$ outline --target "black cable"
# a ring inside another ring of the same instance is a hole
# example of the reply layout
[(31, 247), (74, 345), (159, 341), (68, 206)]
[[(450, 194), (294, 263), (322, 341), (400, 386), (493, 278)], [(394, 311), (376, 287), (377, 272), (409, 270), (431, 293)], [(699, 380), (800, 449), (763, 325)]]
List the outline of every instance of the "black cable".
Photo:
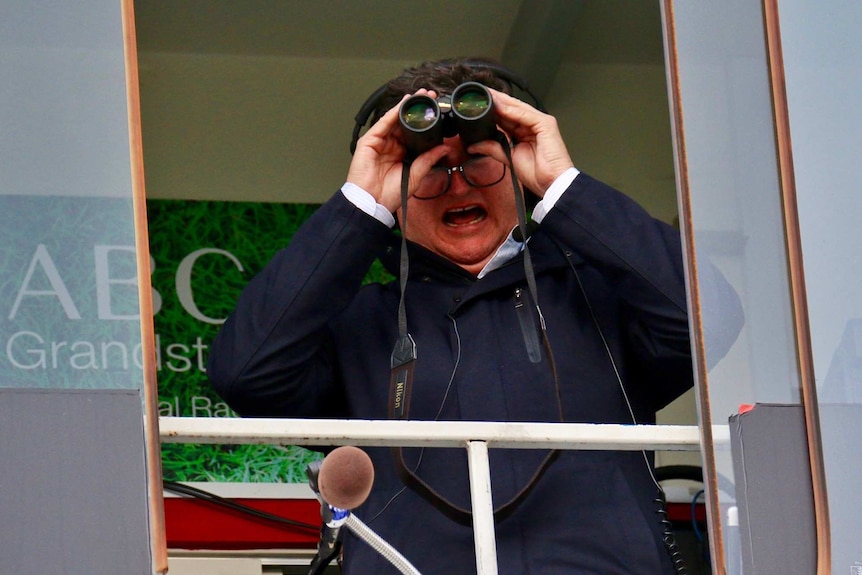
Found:
[(660, 517), (660, 523), (662, 527), (662, 541), (673, 565), (676, 575), (688, 575), (688, 571), (682, 554), (678, 546), (675, 536), (673, 526), (668, 517), (667, 507), (665, 494), (663, 490), (659, 489), (658, 496), (654, 501), (658, 505), (657, 513)]
[[(656, 513), (660, 516), (660, 523), (662, 531), (662, 541), (672, 563), (676, 575), (689, 575), (684, 559), (676, 541), (673, 526), (668, 517), (665, 493), (660, 484), (654, 467), (649, 461), (645, 449), (642, 453), (647, 470), (657, 490), (657, 496), (654, 501), (657, 505)], [(608, 358), (615, 374), (618, 384), (627, 407), (633, 424), (639, 425), (611, 350), (588, 296), (585, 288), (571, 258), (567, 257), (568, 264), (572, 270), (593, 322), (602, 341)], [(558, 247), (564, 254), (568, 253), (557, 243)]]
[(176, 494), (188, 496), (220, 506), (260, 519), (275, 523), (283, 527), (312, 531), (316, 536), (319, 532), (320, 526), (305, 523), (258, 510), (216, 495), (210, 492), (177, 482), (169, 481), (163, 481), (163, 489)]

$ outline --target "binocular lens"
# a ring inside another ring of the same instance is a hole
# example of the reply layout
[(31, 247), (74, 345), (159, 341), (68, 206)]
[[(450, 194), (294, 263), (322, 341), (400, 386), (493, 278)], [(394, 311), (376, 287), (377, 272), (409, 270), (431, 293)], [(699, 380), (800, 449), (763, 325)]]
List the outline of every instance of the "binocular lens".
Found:
[(484, 85), (474, 82), (467, 82), (460, 85), (453, 91), (451, 96), (444, 95), (437, 99), (424, 95), (414, 95), (403, 102), (399, 111), (399, 119), (408, 157), (414, 157), (442, 143), (445, 138), (459, 135), (463, 144), (467, 146), (477, 142), (494, 138), (497, 131), (494, 115), (492, 111), (493, 105), (491, 94)]
[(488, 92), (484, 90), (470, 88), (460, 91), (457, 98), (452, 104), (454, 110), (461, 116), (465, 118), (476, 118), (482, 116), (488, 109), (491, 104)]
[(402, 121), (408, 128), (418, 131), (424, 130), (434, 124), (438, 117), (438, 112), (436, 107), (430, 99), (415, 99), (407, 103), (408, 105), (401, 109), (401, 117)]

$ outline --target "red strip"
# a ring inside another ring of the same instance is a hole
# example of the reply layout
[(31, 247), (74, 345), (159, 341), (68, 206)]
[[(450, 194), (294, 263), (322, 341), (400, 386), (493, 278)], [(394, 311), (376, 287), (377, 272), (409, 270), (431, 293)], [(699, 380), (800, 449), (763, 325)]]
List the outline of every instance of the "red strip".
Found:
[[(318, 532), (281, 525), (204, 501), (188, 498), (169, 497), (164, 499), (167, 539), (168, 547), (174, 549), (211, 549), (215, 550), (316, 548), (319, 537)], [(237, 503), (281, 517), (320, 527), (320, 504), (314, 499), (232, 499)], [(684, 503), (667, 503), (668, 519), (681, 525), (691, 522), (691, 505)], [(703, 504), (696, 504), (695, 516), (698, 522), (706, 522), (706, 514)]]
[[(685, 523), (691, 523), (692, 517), (691, 508), (691, 504), (687, 503), (681, 503), (667, 502), (668, 519), (675, 523), (679, 523), (681, 525)], [(699, 522), (706, 522), (706, 513), (704, 505), (701, 502), (695, 505), (695, 519)]]
[[(164, 499), (167, 544), (170, 549), (220, 549), (315, 548), (319, 538), (319, 532), (279, 524), (197, 499), (168, 497)], [(274, 515), (320, 527), (320, 503), (311, 499), (235, 499), (231, 501)]]

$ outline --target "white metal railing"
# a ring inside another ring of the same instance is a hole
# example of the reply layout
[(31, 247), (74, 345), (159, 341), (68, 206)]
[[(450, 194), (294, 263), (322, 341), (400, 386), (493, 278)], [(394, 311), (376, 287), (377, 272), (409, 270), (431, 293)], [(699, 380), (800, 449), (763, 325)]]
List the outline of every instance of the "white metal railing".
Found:
[(485, 441), (489, 448), (612, 450), (696, 451), (700, 449), (700, 435), (697, 426), (564, 423), (370, 420), (240, 418), (177, 417), (160, 417), (159, 422), (162, 443), (325, 445), (444, 447), (464, 447), (467, 440)]
[[(698, 451), (701, 445), (700, 432), (697, 426), (678, 426), (563, 423), (360, 420), (309, 419), (160, 417), (159, 422), (161, 443), (264, 444), (323, 446), (346, 445), (363, 446), (462, 447), (468, 451), (477, 571), (478, 575), (497, 575), (496, 549), (488, 455), (488, 450), (494, 448), (536, 449)], [(713, 441), (717, 444), (729, 442), (728, 429), (724, 426), (713, 428)]]

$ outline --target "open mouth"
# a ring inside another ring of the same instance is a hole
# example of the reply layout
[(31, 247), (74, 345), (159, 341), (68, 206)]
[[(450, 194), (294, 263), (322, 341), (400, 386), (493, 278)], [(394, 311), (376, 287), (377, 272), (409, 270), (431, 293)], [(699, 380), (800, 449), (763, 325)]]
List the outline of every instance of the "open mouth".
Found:
[(477, 223), (485, 219), (487, 215), (486, 210), (480, 206), (467, 206), (467, 207), (451, 209), (444, 214), (443, 220), (445, 225), (455, 227), (470, 225)]

